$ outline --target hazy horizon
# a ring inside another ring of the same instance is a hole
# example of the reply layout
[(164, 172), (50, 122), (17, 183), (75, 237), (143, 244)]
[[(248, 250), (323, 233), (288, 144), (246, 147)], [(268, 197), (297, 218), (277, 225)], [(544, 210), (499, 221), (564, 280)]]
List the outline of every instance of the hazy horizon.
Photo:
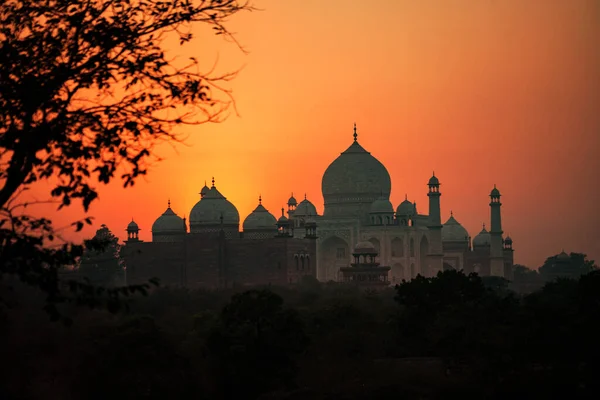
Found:
[[(208, 70), (218, 58), (217, 72), (227, 72), (245, 66), (230, 84), (240, 116), (233, 113), (224, 123), (182, 128), (180, 132), (189, 135), (185, 145), (160, 147), (159, 154), (165, 158), (132, 188), (123, 189), (119, 180), (99, 189), (100, 198), (89, 210), (96, 223), (81, 234), (89, 236), (104, 223), (122, 240), (131, 217), (141, 226), (140, 239), (151, 240), (151, 224), (165, 211), (169, 197), (174, 211), (184, 217), (199, 199), (200, 188), (214, 176), (218, 189), (239, 209), (241, 222), (257, 206), (259, 193), (266, 208), (277, 217), (292, 191), (299, 200), (306, 194), (322, 214), (321, 178), (328, 165), (352, 143), (352, 124), (357, 122), (359, 142), (386, 166), (392, 178), (391, 200), (395, 208), (406, 197), (417, 202), (419, 213), (428, 213), (427, 182), (433, 170), (441, 181), (442, 222), (447, 220), (451, 212), (474, 238), (484, 222), (489, 227), (489, 194), (495, 183), (502, 194), (503, 230), (514, 239), (515, 262), (537, 269), (547, 257), (562, 251), (587, 253), (590, 259), (600, 260), (600, 241), (594, 228), (600, 223), (597, 207), (599, 159), (600, 105), (600, 2), (591, 1), (460, 1), (428, 2), (390, 1), (361, 2), (331, 1), (279, 2), (272, 0), (254, 0), (254, 4), (263, 11), (241, 14), (230, 22), (239, 42), (250, 52), (245, 56), (237, 47), (204, 30), (186, 47), (172, 46), (173, 55), (198, 57)], [(82, 215), (78, 206), (57, 213), (57, 227)], [(46, 185), (38, 187), (34, 195), (39, 199), (48, 193)], [(39, 206), (42, 213), (55, 213), (54, 206)], [(68, 238), (82, 237), (65, 231)]]

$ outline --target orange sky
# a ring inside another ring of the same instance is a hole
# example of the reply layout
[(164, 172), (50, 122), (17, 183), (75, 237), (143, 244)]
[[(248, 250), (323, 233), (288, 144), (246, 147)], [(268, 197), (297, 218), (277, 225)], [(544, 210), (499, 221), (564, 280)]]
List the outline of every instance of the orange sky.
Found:
[[(132, 215), (142, 228), (141, 239), (151, 240), (151, 223), (164, 211), (170, 196), (174, 211), (186, 216), (199, 197), (200, 187), (214, 175), (218, 189), (237, 206), (242, 220), (255, 207), (260, 193), (264, 204), (276, 217), (292, 191), (300, 198), (306, 193), (322, 213), (321, 177), (329, 163), (352, 142), (352, 123), (357, 122), (360, 143), (387, 167), (392, 178), (392, 202), (396, 205), (408, 194), (422, 212), (427, 213), (426, 183), (433, 169), (442, 182), (442, 213), (444, 222), (452, 209), (455, 216), (475, 237), (484, 221), (489, 225), (489, 192), (495, 183), (503, 194), (503, 230), (514, 239), (515, 261), (537, 268), (546, 257), (564, 250), (584, 252), (598, 261), (600, 257), (598, 190), (600, 127), (600, 2), (593, 0), (443, 0), (433, 1), (373, 0), (369, 1), (319, 0), (290, 1), (254, 0), (263, 11), (238, 15), (230, 25), (249, 52), (246, 56), (233, 45), (198, 29), (199, 38), (182, 49), (172, 45), (171, 54), (197, 57), (210, 67), (219, 58), (218, 70), (225, 72), (245, 67), (231, 84), (239, 112), (223, 123), (189, 128), (187, 146), (165, 147), (159, 151), (167, 159), (154, 167), (149, 176), (127, 191), (117, 182), (100, 189), (100, 199), (90, 209), (98, 224), (105, 223), (121, 238)], [(55, 215), (59, 225), (80, 215), (75, 207)]]

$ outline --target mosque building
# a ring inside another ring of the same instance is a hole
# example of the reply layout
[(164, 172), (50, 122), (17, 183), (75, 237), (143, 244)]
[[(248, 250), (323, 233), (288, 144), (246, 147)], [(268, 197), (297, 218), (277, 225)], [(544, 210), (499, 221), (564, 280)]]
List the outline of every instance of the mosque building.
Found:
[(296, 283), (306, 274), (323, 281), (349, 281), (355, 275), (351, 268), (357, 265), (356, 251), (376, 255), (377, 259), (369, 259), (369, 264), (376, 267), (381, 281), (393, 284), (421, 275), (432, 276), (445, 269), (457, 269), (482, 275), (511, 278), (513, 263), (513, 250), (511, 237), (503, 238), (500, 193), (495, 185), (490, 194), (490, 230), (482, 229), (473, 239), (452, 213), (445, 223), (441, 222), (441, 183), (434, 173), (428, 182), (429, 214), (418, 213), (416, 203), (406, 199), (395, 209), (390, 201), (391, 179), (386, 167), (359, 144), (355, 124), (352, 144), (327, 167), (322, 179), (322, 192), (324, 200), (324, 213), (319, 215), (315, 206), (306, 196), (299, 203), (292, 194), (287, 203), (287, 217), (283, 208), (278, 219), (263, 206), (260, 197), (256, 209), (243, 221), (241, 233), (239, 229), (240, 218), (236, 207), (216, 188), (214, 178), (210, 188), (205, 185), (200, 192), (200, 199), (189, 214), (189, 225), (171, 209), (170, 201), (166, 211), (152, 224), (152, 243), (139, 241), (139, 228), (133, 220), (127, 227), (128, 239), (122, 251), (127, 267), (128, 282), (139, 281), (154, 276), (163, 277), (167, 282), (192, 286), (215, 286)]

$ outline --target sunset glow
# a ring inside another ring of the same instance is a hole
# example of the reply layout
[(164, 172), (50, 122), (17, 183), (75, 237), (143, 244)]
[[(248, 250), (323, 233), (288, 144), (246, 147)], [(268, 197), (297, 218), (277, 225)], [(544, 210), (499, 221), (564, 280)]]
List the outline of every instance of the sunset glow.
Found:
[[(254, 5), (262, 11), (240, 14), (230, 25), (249, 54), (207, 31), (198, 31), (195, 40), (181, 48), (175, 43), (168, 47), (174, 57), (196, 57), (209, 70), (218, 59), (217, 72), (227, 72), (243, 68), (230, 84), (239, 116), (234, 111), (224, 123), (182, 128), (179, 132), (188, 136), (184, 144), (159, 147), (158, 154), (165, 158), (132, 188), (123, 189), (120, 180), (100, 189), (100, 198), (90, 208), (96, 224), (82, 232), (88, 237), (103, 223), (123, 240), (127, 223), (134, 218), (141, 228), (140, 239), (150, 241), (152, 223), (166, 209), (169, 198), (176, 214), (186, 217), (199, 198), (200, 188), (214, 177), (217, 188), (239, 209), (241, 221), (257, 206), (259, 194), (265, 207), (277, 217), (292, 191), (298, 200), (306, 194), (322, 213), (321, 177), (329, 164), (352, 143), (353, 123), (357, 122), (359, 143), (386, 166), (392, 178), (391, 200), (395, 207), (406, 197), (416, 202), (420, 212), (427, 213), (427, 182), (433, 170), (441, 182), (442, 222), (451, 214), (475, 236), (490, 219), (489, 194), (495, 183), (502, 194), (503, 231), (514, 239), (515, 262), (537, 269), (545, 258), (562, 250), (587, 253), (590, 259), (600, 259), (600, 240), (596, 231), (598, 224), (600, 115), (600, 2), (593, 0), (420, 1), (388, 0), (366, 1), (318, 0), (294, 1), (256, 0)], [(57, 227), (83, 216), (79, 206), (57, 213)], [(47, 198), (49, 186), (37, 186), (35, 198)], [(55, 213), (55, 206), (38, 206), (36, 212)], [(65, 231), (66, 238), (79, 239), (81, 235)]]

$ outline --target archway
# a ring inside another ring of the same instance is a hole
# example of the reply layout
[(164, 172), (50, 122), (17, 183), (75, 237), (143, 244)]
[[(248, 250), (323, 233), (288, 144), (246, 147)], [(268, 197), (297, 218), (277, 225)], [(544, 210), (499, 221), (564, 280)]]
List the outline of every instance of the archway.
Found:
[(394, 257), (404, 257), (404, 246), (403, 241), (401, 238), (397, 237), (392, 240), (391, 245), (391, 256)]
[(332, 236), (321, 243), (319, 250), (319, 276), (322, 281), (338, 280), (338, 273), (340, 268), (349, 266), (351, 258), (349, 245), (342, 239), (336, 236)]
[(392, 284), (401, 284), (403, 279), (411, 279), (406, 277), (406, 272), (403, 265), (400, 263), (396, 263), (392, 265), (391, 270), (391, 274), (390, 280)]
[(414, 238), (411, 238), (410, 241), (409, 251), (410, 257), (415, 257), (415, 249)]
[(423, 236), (420, 242), (419, 256), (420, 262), (420, 268), (422, 275), (427, 277), (430, 276), (428, 255), (429, 253), (429, 245), (427, 237)]
[(450, 264), (445, 262), (443, 264), (443, 270), (445, 271), (452, 270), (456, 269)]
[(413, 262), (410, 267), (410, 271), (411, 275), (410, 278), (413, 279), (417, 276), (418, 272), (417, 271), (416, 266)]

